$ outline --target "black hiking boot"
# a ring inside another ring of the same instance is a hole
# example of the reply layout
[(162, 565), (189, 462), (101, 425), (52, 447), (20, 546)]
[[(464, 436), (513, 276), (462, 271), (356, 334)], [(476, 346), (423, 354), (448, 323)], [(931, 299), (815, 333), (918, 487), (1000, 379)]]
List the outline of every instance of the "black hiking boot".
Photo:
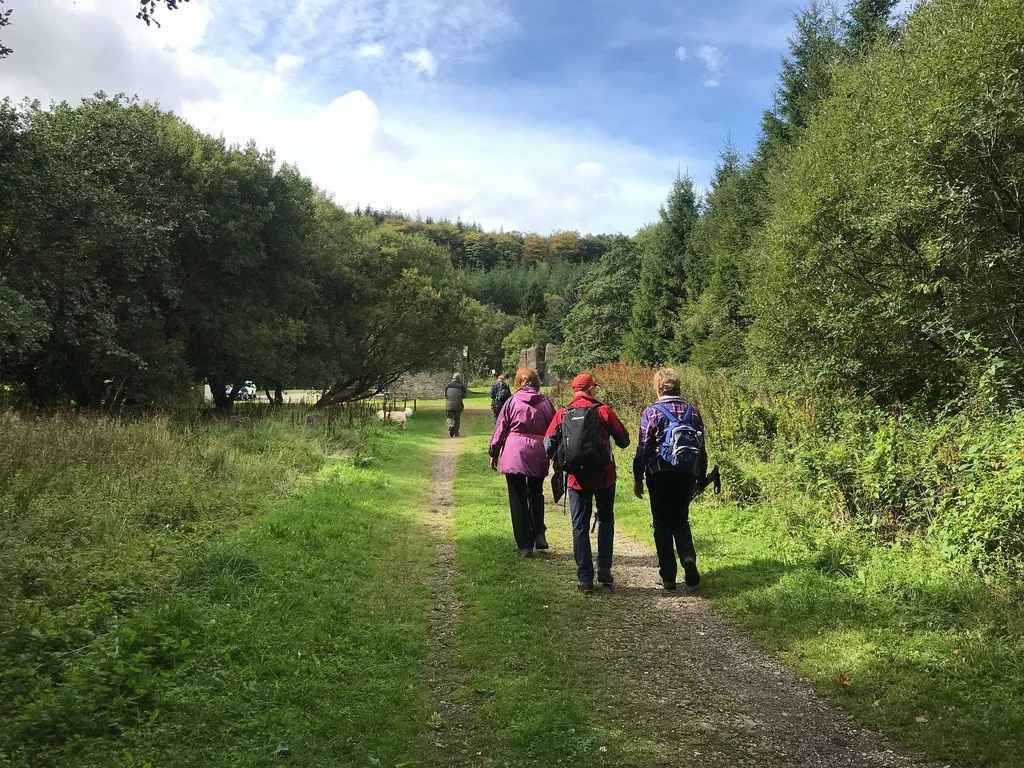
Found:
[(535, 540), (535, 545), (536, 549), (541, 550), (545, 550), (549, 548), (549, 546), (544, 533), (542, 532), (536, 535)]
[(592, 593), (594, 589), (593, 582), (587, 581), (580, 581), (577, 585), (577, 590), (581, 592), (588, 593)]
[(668, 581), (662, 578), (661, 581), (663, 588), (668, 591), (676, 591), (677, 586), (675, 581)]
[(610, 570), (611, 569), (598, 569), (596, 577), (597, 582), (611, 588), (614, 583), (614, 579)]
[(527, 558), (531, 558), (534, 556), (534, 552), (533, 548), (519, 548), (519, 553), (522, 557)]
[(455, 432), (454, 428), (449, 428), (449, 438), (454, 437), (455, 433)]
[(696, 587), (700, 582), (700, 575), (694, 558), (687, 558), (682, 561), (682, 565), (685, 575), (685, 584), (690, 587)]

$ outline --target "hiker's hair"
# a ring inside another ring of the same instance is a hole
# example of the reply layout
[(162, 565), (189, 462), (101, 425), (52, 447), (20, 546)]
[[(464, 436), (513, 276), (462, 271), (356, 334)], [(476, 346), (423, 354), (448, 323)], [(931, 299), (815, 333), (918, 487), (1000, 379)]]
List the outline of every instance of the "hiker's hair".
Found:
[(517, 390), (525, 386), (529, 386), (539, 390), (540, 382), (537, 372), (533, 369), (526, 367), (522, 367), (517, 370), (515, 375), (514, 386)]
[(681, 383), (678, 375), (674, 369), (670, 367), (658, 368), (654, 375), (653, 382), (654, 388), (658, 396), (667, 395), (679, 395)]

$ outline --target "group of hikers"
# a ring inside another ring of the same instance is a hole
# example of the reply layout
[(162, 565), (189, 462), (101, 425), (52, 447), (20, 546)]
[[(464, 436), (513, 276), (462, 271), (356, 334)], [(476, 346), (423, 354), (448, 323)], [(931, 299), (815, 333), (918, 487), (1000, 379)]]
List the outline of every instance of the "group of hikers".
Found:
[[(557, 409), (541, 390), (537, 371), (524, 367), (517, 370), (512, 389), (501, 375), (489, 391), (495, 425), (489, 448), (490, 466), (506, 476), (513, 532), (520, 555), (532, 558), (534, 551), (547, 549), (543, 484), (553, 463), (556, 502), (563, 491), (568, 495), (578, 589), (591, 593), (596, 583), (610, 587), (615, 582), (612, 572), (616, 470), (611, 443), (622, 449), (630, 446), (630, 435), (613, 408), (595, 398), (599, 383), (590, 374), (581, 373), (570, 382), (574, 397), (567, 406)], [(698, 409), (681, 398), (679, 375), (670, 367), (657, 368), (652, 382), (657, 400), (642, 412), (633, 467), (633, 493), (642, 500), (645, 484), (651, 508), (660, 579), (665, 590), (676, 590), (677, 555), (687, 586), (694, 587), (701, 581), (689, 521), (689, 502), (712, 481), (718, 486), (717, 472), (708, 475), (703, 423)], [(466, 388), (458, 373), (445, 389), (449, 437), (457, 436)], [(591, 520), (596, 510), (597, 538), (596, 570), (591, 544)]]

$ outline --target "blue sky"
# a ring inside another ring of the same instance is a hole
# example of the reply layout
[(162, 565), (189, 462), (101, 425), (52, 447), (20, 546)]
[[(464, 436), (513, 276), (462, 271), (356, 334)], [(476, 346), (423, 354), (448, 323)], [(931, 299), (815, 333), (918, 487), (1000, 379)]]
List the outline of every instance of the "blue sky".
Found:
[(475, 220), (488, 227), (548, 233), (560, 229), (632, 232), (653, 218), (680, 168), (703, 186), (727, 138), (745, 152), (753, 149), (763, 109), (770, 104), (778, 64), (800, 3), (777, 0), (725, 0), (712, 4), (681, 0), (458, 0), (193, 0), (176, 13), (162, 14), (163, 28), (146, 28), (133, 18), (129, 1), (18, 0), (5, 40), (17, 53), (0, 66), (0, 86), (4, 95), (75, 99), (100, 89), (136, 93), (176, 111), (201, 128), (239, 142), (252, 138), (293, 162), (344, 205), (391, 206), (412, 213)]

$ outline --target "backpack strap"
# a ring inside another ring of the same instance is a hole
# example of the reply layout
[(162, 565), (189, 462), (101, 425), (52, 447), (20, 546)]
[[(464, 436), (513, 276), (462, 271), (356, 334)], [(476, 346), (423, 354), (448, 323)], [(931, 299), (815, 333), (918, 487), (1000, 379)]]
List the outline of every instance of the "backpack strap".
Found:
[(674, 416), (668, 409), (661, 405), (657, 404), (653, 404), (652, 407), (668, 418), (671, 423), (676, 424), (682, 423), (679, 419)]
[(686, 409), (681, 420), (676, 417), (666, 408), (660, 404), (654, 403), (652, 407), (667, 417), (672, 424), (685, 424), (690, 425), (693, 410), (693, 406), (687, 403), (686, 405)]

